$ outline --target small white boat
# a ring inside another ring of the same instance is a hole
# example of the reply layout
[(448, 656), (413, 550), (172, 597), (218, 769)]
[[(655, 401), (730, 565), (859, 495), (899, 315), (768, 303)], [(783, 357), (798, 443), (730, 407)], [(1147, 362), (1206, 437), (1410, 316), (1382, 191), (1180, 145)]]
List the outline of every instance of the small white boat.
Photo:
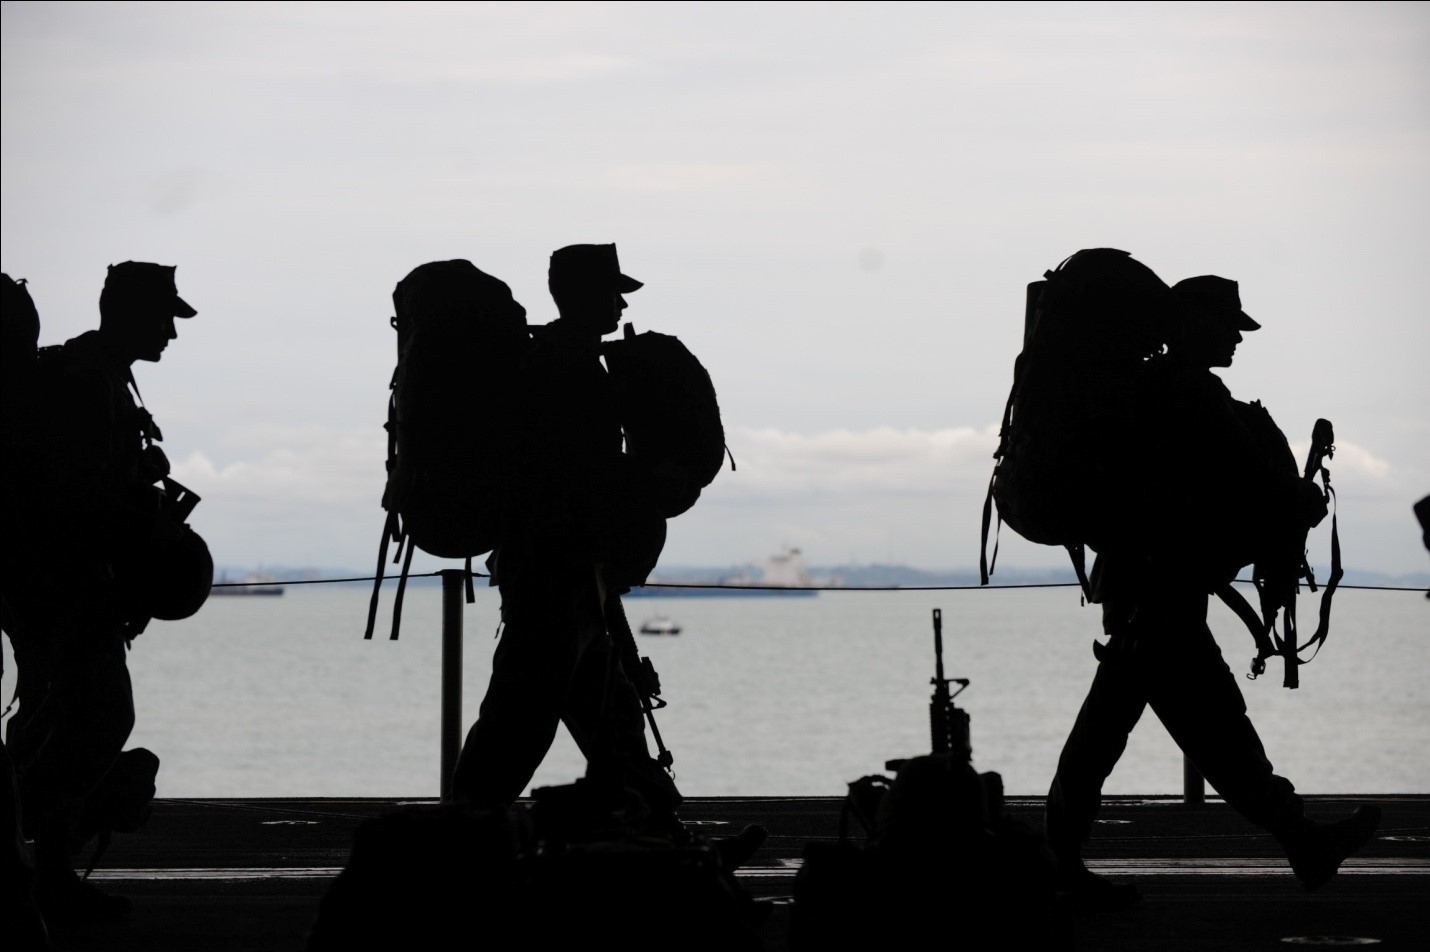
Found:
[(639, 630), (641, 634), (658, 635), (676, 635), (680, 633), (681, 626), (665, 615), (657, 615), (642, 623)]

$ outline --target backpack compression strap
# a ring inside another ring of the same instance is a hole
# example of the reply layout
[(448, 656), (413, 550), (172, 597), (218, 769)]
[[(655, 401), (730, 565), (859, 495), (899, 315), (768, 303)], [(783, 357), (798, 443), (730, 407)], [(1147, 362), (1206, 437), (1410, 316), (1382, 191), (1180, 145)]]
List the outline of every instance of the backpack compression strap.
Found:
[(365, 640), (371, 640), (373, 636), (381, 584), (384, 578), (385, 566), (390, 540), (399, 538), (398, 518), (396, 512), (389, 512), (383, 528), (374, 580), (374, 586), (370, 600), (368, 618), (364, 636)]
[(1001, 511), (994, 531), (994, 544), (991, 559), (988, 553), (988, 539), (994, 504), (994, 488), (998, 478), (998, 471), (1007, 448), (1008, 431), (1015, 401), (1019, 392), (1021, 375), (1024, 362), (1022, 353), (1015, 361), (1014, 381), (1007, 399), (1000, 427), (999, 444), (994, 454), (995, 464), (989, 483), (982, 511), (980, 559), (980, 585), (987, 585), (996, 565), (999, 536), (1002, 524)]
[(982, 511), (980, 559), (980, 585), (988, 585), (990, 577), (996, 566), (999, 537), (1002, 521), (1000, 512), (994, 534), (994, 540), (991, 559), (988, 550), (988, 541), (994, 501), (993, 490), (997, 477), (997, 462), (990, 480)]

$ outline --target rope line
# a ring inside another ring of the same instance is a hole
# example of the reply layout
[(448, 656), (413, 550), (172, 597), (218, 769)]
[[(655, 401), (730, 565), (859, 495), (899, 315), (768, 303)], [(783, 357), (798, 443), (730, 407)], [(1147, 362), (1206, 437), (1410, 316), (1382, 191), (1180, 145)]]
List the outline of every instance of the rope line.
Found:
[[(994, 590), (1051, 588), (1078, 588), (1080, 583), (1071, 581), (1038, 583), (893, 586), (778, 586), (755, 584), (715, 583), (648, 583), (637, 587), (642, 589), (719, 590), (769, 592), (896, 592)], [(376, 576), (279, 581), (214, 583), (212, 588), (246, 588), (368, 582), (374, 581)], [(1422, 592), (1424, 588), (1416, 586), (1357, 585), (1342, 583), (1339, 588), (1378, 591)], [(422, 573), (411, 573), (409, 578), (440, 578), (442, 570)], [(474, 578), (490, 578), (487, 573), (473, 571), (469, 575)], [(1253, 584), (1249, 579), (1235, 579), (1235, 584)], [(383, 581), (394, 581), (388, 577)]]
[[(327, 584), (358, 582), (374, 582), (375, 576), (353, 577), (318, 579), (254, 581), (244, 582), (217, 582), (212, 584), (211, 588), (260, 588), (283, 587), (294, 585)], [(411, 573), (408, 578), (431, 577), (440, 577), (440, 572), (433, 572), (425, 573)]]

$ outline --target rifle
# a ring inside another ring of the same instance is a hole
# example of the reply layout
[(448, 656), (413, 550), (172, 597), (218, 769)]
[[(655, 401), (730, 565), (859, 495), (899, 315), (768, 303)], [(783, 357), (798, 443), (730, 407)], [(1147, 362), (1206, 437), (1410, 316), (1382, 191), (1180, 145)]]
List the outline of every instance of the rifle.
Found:
[(619, 595), (608, 592), (605, 601), (605, 617), (607, 628), (618, 651), (621, 665), (636, 691), (642, 710), (658, 749), (657, 763), (673, 776), (673, 755), (664, 745), (653, 712), (668, 705), (662, 697), (659, 677), (650, 658), (640, 656)]
[[(1319, 418), (1314, 425), (1311, 443), (1302, 478), (1313, 487), (1318, 473), (1322, 484), (1320, 491), (1332, 510), (1332, 566), (1321, 600), (1317, 631), (1304, 644), (1300, 643), (1296, 621), (1295, 602), (1300, 578), (1305, 578), (1312, 593), (1317, 591), (1316, 579), (1306, 556), (1306, 539), (1309, 529), (1302, 530), (1298, 536), (1300, 563), (1294, 577), (1277, 565), (1275, 575), (1269, 576), (1258, 568), (1253, 581), (1258, 591), (1262, 610), (1259, 631), (1252, 629), (1258, 649), (1248, 677), (1253, 680), (1265, 672), (1267, 659), (1280, 654), (1285, 664), (1283, 685), (1292, 690), (1299, 686), (1299, 664), (1306, 663), (1301, 656), (1306, 649), (1313, 649), (1311, 658), (1317, 653), (1328, 635), (1331, 601), (1343, 574), (1336, 516), (1334, 509), (1335, 494), (1325, 464), (1334, 454), (1334, 432), (1331, 422)], [(1282, 615), (1282, 632), (1276, 633), (1277, 611)]]
[[(936, 663), (935, 674), (930, 683), (934, 686), (930, 707), (931, 752), (959, 757), (965, 762), (971, 762), (970, 718), (968, 713), (953, 703), (954, 698), (969, 686), (969, 679), (944, 677), (942, 619), (941, 609), (935, 608), (932, 612)], [(886, 769), (897, 771), (906, 761), (901, 759), (885, 762)], [(957, 691), (950, 691), (950, 684), (958, 685)]]

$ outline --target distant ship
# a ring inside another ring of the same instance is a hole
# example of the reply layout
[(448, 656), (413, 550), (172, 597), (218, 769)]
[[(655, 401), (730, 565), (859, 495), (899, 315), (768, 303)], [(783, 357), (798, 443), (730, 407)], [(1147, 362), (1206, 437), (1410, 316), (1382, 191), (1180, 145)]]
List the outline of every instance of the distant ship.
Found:
[(666, 583), (657, 575), (652, 576), (644, 586), (631, 589), (625, 598), (640, 597), (812, 597), (818, 594), (818, 587), (834, 584), (831, 580), (815, 580), (806, 571), (801, 550), (793, 547), (786, 547), (766, 560), (758, 577), (744, 573), (697, 581), (687, 579)]
[(224, 572), (214, 582), (210, 594), (214, 596), (278, 596), (283, 594), (284, 588), (270, 576), (259, 573), (252, 573), (241, 579), (232, 579)]
[(655, 635), (678, 635), (682, 629), (679, 623), (664, 615), (656, 615), (642, 623), (639, 630), (642, 634)]

